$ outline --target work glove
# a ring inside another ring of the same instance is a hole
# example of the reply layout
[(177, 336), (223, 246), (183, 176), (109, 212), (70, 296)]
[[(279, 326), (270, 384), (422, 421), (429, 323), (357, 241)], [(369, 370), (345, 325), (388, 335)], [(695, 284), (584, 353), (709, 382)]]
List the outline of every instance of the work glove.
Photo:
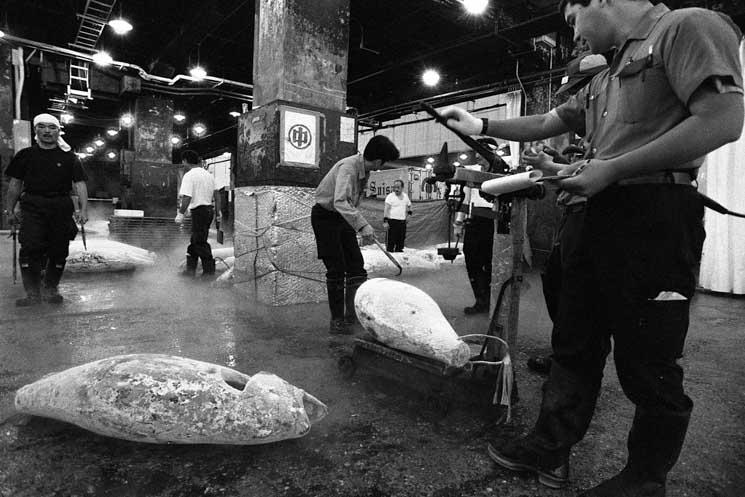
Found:
[(176, 224), (182, 224), (184, 221), (185, 216), (180, 211), (176, 216), (174, 220)]

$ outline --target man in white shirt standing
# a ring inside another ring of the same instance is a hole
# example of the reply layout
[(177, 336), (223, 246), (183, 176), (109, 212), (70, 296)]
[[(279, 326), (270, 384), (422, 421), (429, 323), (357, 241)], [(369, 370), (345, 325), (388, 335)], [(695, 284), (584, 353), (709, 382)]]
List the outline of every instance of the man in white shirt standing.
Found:
[[(190, 243), (187, 249), (186, 268), (183, 275), (191, 278), (195, 276), (198, 262), (201, 258), (202, 266), (202, 276), (209, 277), (215, 275), (215, 261), (212, 255), (211, 247), (207, 241), (210, 226), (217, 208), (218, 219), (220, 215), (219, 195), (215, 194), (215, 183), (212, 174), (202, 167), (200, 157), (193, 151), (182, 152), (182, 163), (187, 171), (183, 176), (179, 193), (181, 201), (175, 221), (182, 224), (187, 207), (191, 213), (192, 222)], [(213, 197), (215, 201), (215, 207), (213, 207)]]
[(398, 178), (393, 184), (393, 192), (389, 193), (385, 199), (384, 214), (384, 222), (383, 227), (388, 230), (386, 247), (389, 252), (403, 252), (406, 233), (406, 223), (407, 215), (412, 215), (411, 206), (411, 202), (407, 194), (403, 192), (404, 182)]

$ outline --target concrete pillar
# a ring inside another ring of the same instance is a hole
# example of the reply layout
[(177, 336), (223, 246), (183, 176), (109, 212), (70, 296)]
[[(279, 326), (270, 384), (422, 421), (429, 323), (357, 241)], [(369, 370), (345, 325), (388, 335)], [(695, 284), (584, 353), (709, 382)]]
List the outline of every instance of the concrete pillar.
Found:
[(316, 258), (315, 241), (310, 224), (310, 210), (314, 202), (313, 193), (324, 174), (341, 158), (356, 153), (356, 119), (346, 113), (346, 90), (349, 31), (349, 0), (306, 1), (302, 0), (258, 0), (256, 12), (253, 70), (253, 109), (239, 118), (237, 157), (235, 171), (235, 277), (241, 287), (255, 292), (260, 302), (275, 305), (325, 300), (324, 268)]
[(170, 141), (173, 127), (173, 100), (150, 96), (139, 96), (135, 102), (135, 123), (129, 132), (133, 134), (134, 154), (125, 154), (128, 159), (132, 160), (129, 164), (129, 176), (134, 204), (141, 210), (144, 210), (147, 217), (175, 217), (178, 182), (178, 168), (172, 164), (172, 145)]
[[(0, 44), (0, 169), (3, 173), (14, 153), (13, 132), (13, 115), (14, 111), (13, 90), (13, 70), (11, 60), (11, 47), (4, 44)], [(7, 178), (4, 174), (0, 174), (0, 205), (5, 209), (5, 197), (7, 190)], [(4, 229), (9, 227), (7, 220), (4, 216), (0, 216), (0, 223)]]

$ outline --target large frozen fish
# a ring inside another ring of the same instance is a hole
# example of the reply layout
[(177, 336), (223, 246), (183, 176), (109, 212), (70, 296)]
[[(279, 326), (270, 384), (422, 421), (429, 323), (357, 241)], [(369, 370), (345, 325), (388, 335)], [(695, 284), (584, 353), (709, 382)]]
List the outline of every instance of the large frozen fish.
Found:
[(471, 354), (469, 346), (460, 340), (434, 300), (424, 292), (413, 286), (399, 281), (383, 278), (375, 278), (367, 281), (360, 286), (355, 296), (355, 309), (362, 326), (378, 341), (393, 348), (434, 359), (452, 366), (462, 367), (469, 359)]
[(139, 247), (105, 239), (92, 238), (87, 241), (87, 251), (84, 247), (82, 241), (75, 240), (70, 243), (68, 256), (66, 262), (66, 272), (79, 273), (112, 272), (133, 270), (139, 267), (154, 266), (156, 259), (155, 254)]
[(71, 423), (99, 434), (133, 441), (155, 443), (233, 444), (247, 445), (259, 444), (300, 437), (308, 433), (312, 424), (327, 414), (327, 407), (317, 399), (273, 374), (262, 372), (250, 376), (222, 366), (175, 356), (152, 354), (134, 354), (113, 357), (89, 363), (47, 376), (18, 390), (15, 397), (15, 408), (20, 413), (52, 418)]

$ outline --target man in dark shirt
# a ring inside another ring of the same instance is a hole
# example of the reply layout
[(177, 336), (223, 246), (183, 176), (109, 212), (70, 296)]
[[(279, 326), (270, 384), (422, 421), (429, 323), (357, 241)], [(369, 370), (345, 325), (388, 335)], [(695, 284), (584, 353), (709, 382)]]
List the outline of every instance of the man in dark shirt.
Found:
[[(537, 473), (540, 483), (556, 488), (567, 483), (571, 448), (584, 437), (593, 414), (611, 341), (619, 383), (636, 409), (627, 442), (627, 465), (615, 476), (584, 493), (582, 497), (665, 497), (667, 475), (679, 457), (694, 404), (683, 390), (683, 370), (677, 362), (682, 354), (688, 326), (690, 301), (695, 291), (695, 271), (704, 240), (703, 202), (692, 181), (704, 155), (741, 136), (744, 116), (742, 69), (737, 52), (742, 36), (731, 20), (718, 13), (702, 9), (669, 10), (665, 5), (642, 0), (561, 0), (560, 12), (575, 34), (575, 41), (585, 40), (593, 54), (617, 50), (609, 65), (573, 97), (549, 113), (499, 121), (482, 121), (460, 108), (442, 110), (450, 125), (466, 134), (485, 134), (515, 141), (537, 140), (584, 128), (587, 150), (584, 159), (568, 167), (569, 176), (557, 183), (566, 192), (588, 198), (576, 245), (578, 256), (562, 265), (562, 291), (552, 339), (552, 363), (535, 428), (524, 437), (488, 448), (489, 456), (502, 468)], [(590, 326), (576, 326), (589, 320)]]
[(311, 222), (316, 239), (318, 256), (323, 262), (327, 270), (326, 277), (329, 306), (331, 313), (330, 334), (350, 334), (349, 325), (355, 322), (354, 297), (357, 289), (367, 278), (362, 255), (357, 240), (357, 232), (362, 236), (364, 242), (373, 243), (374, 230), (357, 209), (369, 172), (381, 168), (384, 163), (399, 158), (399, 150), (386, 136), (376, 135), (366, 145), (364, 153), (342, 159), (333, 166), (322, 180), (316, 190), (316, 202), (311, 213)]
[[(42, 298), (41, 289), (42, 260), (46, 260), (44, 280), (44, 299), (50, 303), (61, 303), (63, 299), (56, 289), (64, 271), (70, 241), (78, 233), (73, 217), (73, 211), (77, 221), (83, 224), (87, 221), (87, 177), (80, 161), (60, 136), (60, 123), (53, 115), (39, 114), (33, 120), (36, 145), (21, 150), (14, 157), (5, 172), (9, 179), (9, 183), (5, 213), (12, 223), (20, 222), (19, 240), (21, 245), (19, 256), (22, 279), (27, 296), (16, 301), (16, 306), (29, 306), (39, 304)], [(70, 194), (72, 187), (80, 200), (80, 211), (75, 211)]]

